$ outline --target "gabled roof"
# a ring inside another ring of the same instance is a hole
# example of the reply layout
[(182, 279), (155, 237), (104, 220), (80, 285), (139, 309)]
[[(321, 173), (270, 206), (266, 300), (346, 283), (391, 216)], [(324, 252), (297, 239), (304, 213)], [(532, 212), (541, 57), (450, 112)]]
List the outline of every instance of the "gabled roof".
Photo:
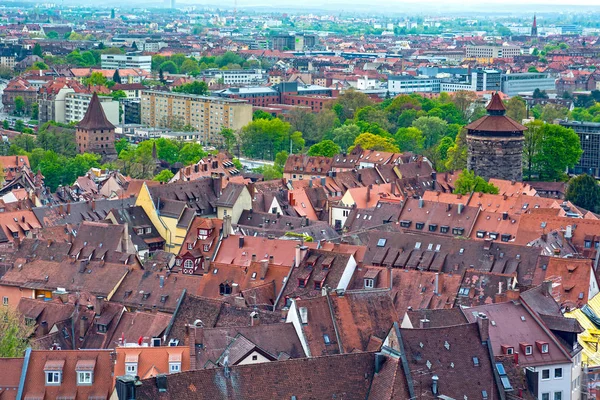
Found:
[(110, 122), (106, 116), (99, 100), (98, 96), (95, 91), (90, 101), (88, 108), (84, 117), (77, 126), (79, 129), (94, 130), (99, 130), (103, 129), (112, 130), (116, 127)]

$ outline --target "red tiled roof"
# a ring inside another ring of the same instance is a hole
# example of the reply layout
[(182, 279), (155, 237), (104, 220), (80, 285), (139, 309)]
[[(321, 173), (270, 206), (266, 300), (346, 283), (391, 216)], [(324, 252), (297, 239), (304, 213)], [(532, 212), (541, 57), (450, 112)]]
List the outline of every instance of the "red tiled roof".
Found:
[(110, 130), (115, 129), (115, 127), (108, 119), (105, 114), (98, 97), (97, 93), (94, 92), (85, 115), (83, 119), (79, 123), (77, 127), (82, 129), (93, 130), (107, 129)]

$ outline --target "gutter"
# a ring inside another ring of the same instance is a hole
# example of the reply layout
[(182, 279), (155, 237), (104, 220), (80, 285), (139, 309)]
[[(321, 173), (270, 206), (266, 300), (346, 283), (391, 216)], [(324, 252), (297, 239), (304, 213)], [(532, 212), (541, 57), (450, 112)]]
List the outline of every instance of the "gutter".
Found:
[(336, 337), (337, 343), (338, 341), (338, 346), (340, 353), (340, 354), (344, 354), (343, 345), (340, 337), (335, 319), (333, 308), (330, 296), (328, 291), (325, 296), (326, 296), (329, 308)]
[(31, 351), (32, 351), (31, 347), (28, 347), (25, 352), (24, 360), (20, 378), (16, 400), (20, 400), (23, 398), (23, 394), (26, 376), (27, 376), (28, 365), (30, 360)]
[(410, 372), (410, 368), (407, 360), (406, 353), (404, 348), (403, 339), (397, 322), (394, 322), (393, 329), (395, 330), (398, 341), (398, 343), (402, 365), (408, 388), (410, 399), (415, 399), (416, 397), (415, 393), (413, 380)]

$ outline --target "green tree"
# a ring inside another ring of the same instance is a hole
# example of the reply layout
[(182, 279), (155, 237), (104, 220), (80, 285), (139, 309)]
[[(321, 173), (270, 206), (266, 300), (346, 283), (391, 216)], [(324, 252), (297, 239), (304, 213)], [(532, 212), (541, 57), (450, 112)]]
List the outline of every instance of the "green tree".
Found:
[(166, 61), (160, 65), (160, 71), (167, 72), (170, 74), (177, 74), (178, 72), (178, 68), (177, 66), (174, 62), (169, 60), (170, 61)]
[(119, 69), (117, 68), (114, 73), (112, 78), (113, 82), (118, 83), (116, 84), (121, 84), (121, 78), (119, 73)]
[(35, 330), (35, 324), (26, 324), (24, 317), (12, 309), (7, 307), (0, 308), (0, 357), (7, 358), (23, 357), (25, 350), (31, 346), (30, 339)]
[(549, 96), (548, 95), (545, 90), (541, 90), (538, 88), (536, 88), (533, 93), (532, 97), (535, 99), (548, 99)]
[(174, 176), (174, 174), (168, 169), (164, 169), (166, 170), (163, 170), (154, 177), (153, 180), (156, 181), (160, 182), (165, 183), (169, 182)]
[(41, 47), (40, 43), (36, 43), (34, 46), (33, 51), (32, 49), (32, 54), (38, 56), (38, 57), (42, 57), (43, 55), (43, 51)]
[(200, 68), (197, 61), (196, 61), (192, 59), (186, 59), (182, 64), (180, 68), (180, 72), (184, 74), (192, 75), (196, 75), (200, 72)]
[(579, 160), (583, 152), (581, 148), (580, 141), (578, 135), (572, 130), (559, 125), (549, 124), (543, 124), (539, 133), (541, 135), (537, 150), (533, 156), (533, 165), (540, 180), (556, 181), (564, 179), (567, 168), (572, 168)]
[(274, 161), (274, 167), (283, 172), (285, 165), (289, 156), (289, 154), (286, 150), (282, 150), (276, 154)]
[(222, 136), (225, 147), (228, 150), (232, 149), (236, 143), (236, 138), (235, 134), (233, 130), (229, 128), (222, 128), (220, 135)]
[(353, 124), (349, 124), (347, 125), (343, 125), (339, 127), (334, 129), (332, 133), (332, 140), (343, 149), (347, 149), (352, 146), (354, 142), (361, 132), (359, 127)]
[(469, 121), (471, 118), (473, 109), (473, 104), (477, 98), (477, 95), (472, 91), (459, 91), (454, 94), (452, 101), (455, 106), (460, 112), (462, 116), (465, 121)]
[(179, 157), (178, 161), (185, 165), (189, 165), (197, 163), (201, 159), (208, 155), (203, 149), (201, 145), (197, 143), (185, 143), (179, 152)]
[(21, 115), (24, 113), (26, 104), (24, 98), (21, 96), (16, 96), (14, 100), (14, 104), (15, 112), (17, 115)]
[(467, 168), (467, 163), (468, 149), (466, 141), (466, 129), (462, 128), (458, 133), (455, 140), (453, 145), (447, 150), (446, 162), (445, 163), (446, 170), (462, 170)]
[(261, 119), (265, 119), (270, 120), (274, 119), (275, 117), (269, 113), (266, 112), (262, 110), (255, 110), (253, 114), (253, 120)]
[(46, 38), (49, 39), (58, 39), (59, 36), (57, 32), (55, 31), (50, 31), (46, 33)]
[(593, 212), (600, 212), (600, 186), (594, 177), (587, 174), (583, 174), (572, 178), (569, 182), (565, 196), (566, 200), (573, 202), (577, 206)]
[(209, 91), (206, 82), (202, 81), (193, 81), (193, 82), (180, 85), (173, 88), (174, 92), (191, 94), (198, 95), (207, 95)]
[(111, 93), (111, 96), (115, 102), (121, 99), (127, 98), (127, 94), (122, 90), (116, 90)]
[(342, 123), (348, 119), (353, 119), (355, 113), (362, 108), (372, 105), (373, 103), (369, 97), (365, 94), (356, 90), (350, 89), (338, 96), (333, 106), (333, 109)]
[(567, 108), (556, 104), (548, 103), (542, 107), (542, 112), (540, 117), (544, 122), (551, 123), (558, 119), (563, 119), (567, 116), (568, 112)]
[(520, 124), (524, 118), (525, 120), (527, 113), (526, 104), (524, 100), (519, 96), (514, 96), (507, 101), (505, 105), (506, 109), (506, 115), (514, 120)]
[(318, 142), (322, 137), (322, 132), (317, 131), (315, 122), (316, 116), (312, 112), (298, 108), (294, 108), (285, 116), (285, 120), (290, 123), (292, 131), (297, 131), (302, 132), (304, 139), (311, 145)]
[(121, 151), (129, 148), (129, 143), (126, 138), (122, 138), (117, 141), (115, 141), (115, 149), (117, 153), (117, 155), (121, 153)]
[(394, 137), (395, 140), (399, 147), (402, 152), (411, 152), (421, 154), (424, 148), (425, 138), (420, 130), (414, 127), (410, 127), (406, 128), (399, 128)]
[(31, 109), (31, 119), (36, 120), (38, 119), (39, 115), (39, 104), (36, 102), (37, 103), (33, 103)]
[(87, 86), (107, 86), (108, 80), (101, 72), (92, 72), (90, 76), (86, 78), (83, 79), (83, 83)]
[(278, 179), (282, 179), (283, 173), (278, 169), (273, 166), (267, 165), (263, 166), (255, 169), (255, 172), (263, 175), (263, 179), (266, 181)]
[(45, 63), (41, 61), (38, 61), (34, 63), (28, 70), (38, 71), (41, 70), (48, 70), (49, 68), (49, 66)]
[(421, 117), (417, 119), (413, 122), (412, 126), (420, 130), (423, 134), (425, 138), (424, 148), (430, 148), (437, 144), (442, 137), (446, 135), (448, 127), (448, 123), (440, 118), (427, 116), (428, 117)]
[(539, 151), (539, 147), (541, 143), (542, 136), (541, 129), (544, 124), (541, 120), (536, 120), (526, 125), (527, 129), (524, 133), (523, 158), (524, 173), (527, 177), (527, 180), (531, 180), (533, 174), (538, 172), (535, 170), (534, 161), (536, 156)]
[(337, 154), (339, 154), (341, 150), (339, 146), (331, 140), (324, 140), (315, 144), (310, 147), (307, 154), (310, 156), (319, 156), (332, 157)]
[(360, 145), (363, 149), (370, 150), (374, 150), (390, 152), (399, 152), (398, 148), (391, 138), (387, 138), (369, 133), (362, 133), (355, 139), (354, 144), (352, 147), (348, 149), (349, 153), (355, 146)]
[(268, 159), (273, 159), (276, 153), (289, 147), (290, 134), (291, 128), (290, 124), (276, 118), (271, 120), (263, 119), (258, 119), (253, 121), (242, 129), (240, 136), (241, 148), (243, 153), (248, 156), (253, 158)]
[(185, 56), (186, 55), (181, 53), (177, 53), (170, 56), (170, 61), (174, 62), (177, 66), (178, 68), (182, 66), (185, 61), (189, 59)]
[(19, 132), (23, 132), (24, 128), (25, 130), (25, 125), (23, 121), (19, 119), (15, 123), (14, 130), (18, 131)]
[(2, 123), (3, 129), (8, 130), (10, 128), (9, 121), (5, 119)]
[(528, 72), (531, 73), (537, 73), (539, 72), (537, 68), (535, 66), (531, 66), (528, 68)]
[(459, 175), (455, 182), (455, 188), (454, 193), (463, 195), (476, 192), (495, 194), (499, 192), (498, 188), (492, 184), (487, 182), (481, 177), (475, 175), (473, 171), (463, 170)]

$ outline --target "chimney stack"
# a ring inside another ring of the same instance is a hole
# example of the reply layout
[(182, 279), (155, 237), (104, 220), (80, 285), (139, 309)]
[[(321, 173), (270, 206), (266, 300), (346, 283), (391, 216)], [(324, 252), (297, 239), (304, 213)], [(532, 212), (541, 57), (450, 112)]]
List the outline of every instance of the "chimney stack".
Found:
[(231, 215), (225, 215), (223, 218), (223, 238), (227, 238), (229, 235), (231, 231), (232, 227)]
[(250, 320), (251, 326), (256, 326), (260, 325), (260, 316), (258, 312), (257, 311), (253, 311), (250, 315), (251, 321)]
[(503, 212), (502, 219), (504, 220), (508, 220), (508, 212)]
[(464, 204), (460, 203), (458, 205), (458, 213), (459, 215), (462, 214), (464, 208)]
[(129, 236), (128, 223), (124, 223), (123, 226), (122, 244), (122, 248), (124, 253), (128, 254), (130, 253), (129, 244)]
[(434, 295), (439, 295), (439, 282), (440, 274), (438, 273), (435, 274), (434, 283)]
[(239, 238), (239, 247), (240, 249), (244, 247), (244, 238), (245, 237), (241, 236)]
[(48, 325), (47, 321), (44, 320), (43, 322), (42, 320), (40, 325), (42, 329), (42, 335), (44, 336), (48, 334)]
[(264, 280), (268, 271), (269, 265), (269, 260), (265, 259), (263, 261), (262, 259), (260, 263), (261, 267), (260, 274), (260, 279), (263, 280)]
[(433, 375), (432, 378), (432, 391), (433, 395), (437, 396), (438, 394), (438, 384), (439, 378), (437, 375)]
[(480, 336), (482, 343), (488, 341), (489, 339), (489, 320), (487, 316), (483, 313), (479, 313), (477, 319), (479, 330)]
[(160, 288), (163, 288), (164, 286), (165, 281), (165, 277), (164, 275), (160, 275), (159, 278), (159, 284)]
[(545, 297), (549, 297), (552, 296), (552, 281), (550, 280), (544, 280), (542, 284), (542, 292)]
[(82, 317), (81, 317), (79, 325), (79, 338), (82, 339), (85, 337), (86, 329), (86, 325), (85, 321), (86, 317), (84, 316)]
[(421, 319), (420, 322), (419, 327), (422, 329), (426, 329), (430, 327), (430, 320), (429, 320), (425, 318), (423, 319)]
[(366, 197), (366, 201), (368, 206), (368, 202), (369, 203), (371, 199), (371, 195), (372, 185), (369, 185), (367, 188)]
[(424, 204), (424, 200), (423, 199), (419, 199), (418, 204), (419, 208), (423, 208)]
[(256, 262), (256, 254), (252, 254), (251, 258), (251, 262), (253, 263)]
[(91, 203), (91, 207), (92, 211), (95, 211), (96, 209), (96, 203), (95, 199), (92, 199)]

